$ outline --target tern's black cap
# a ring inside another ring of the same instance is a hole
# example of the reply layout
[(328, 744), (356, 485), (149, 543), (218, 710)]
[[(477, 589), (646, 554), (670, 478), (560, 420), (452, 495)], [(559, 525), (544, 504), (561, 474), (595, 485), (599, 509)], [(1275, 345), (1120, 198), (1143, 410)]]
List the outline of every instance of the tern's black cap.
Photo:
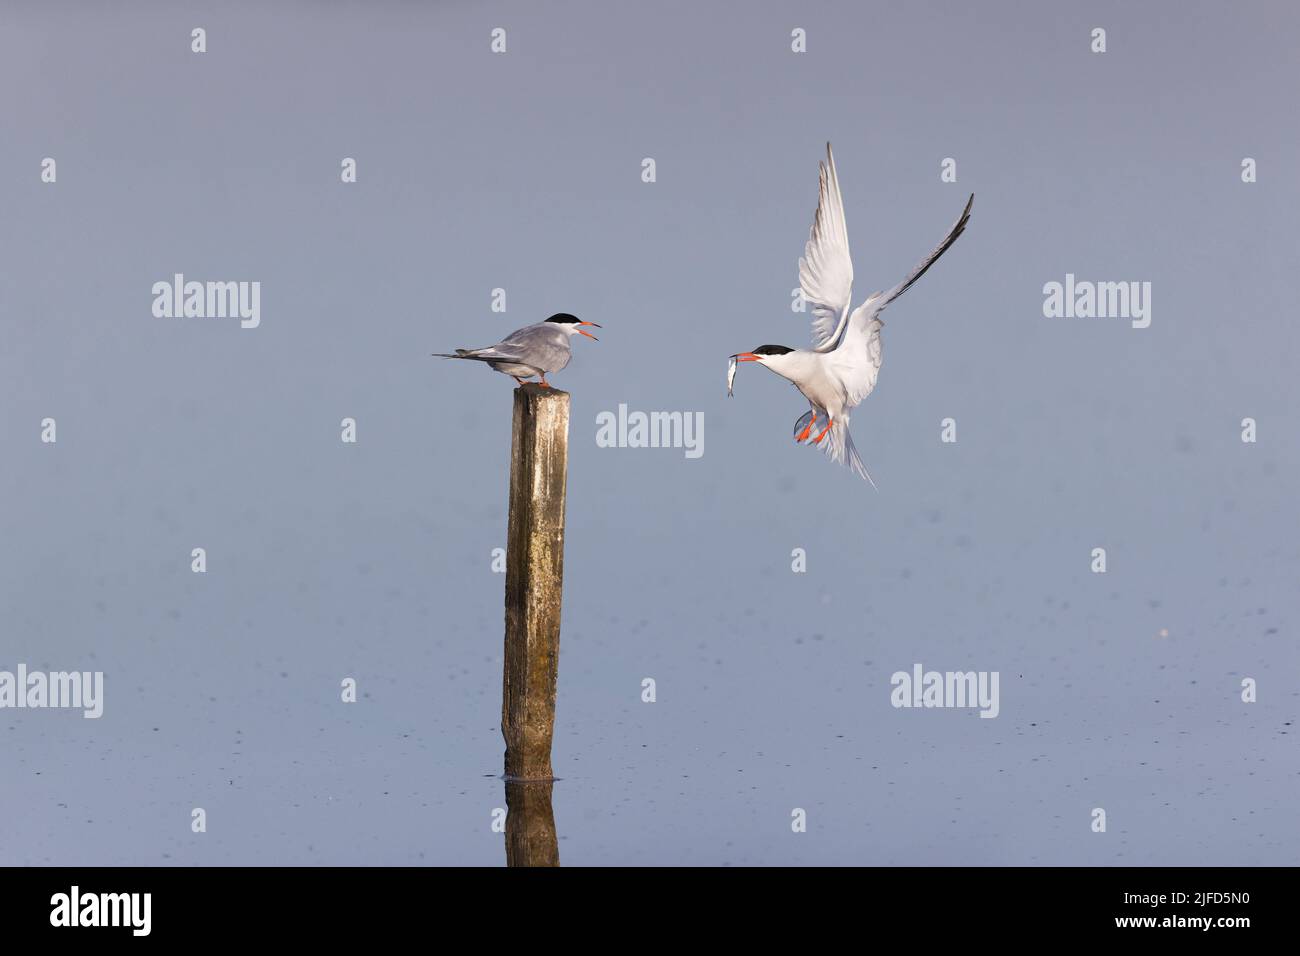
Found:
[(544, 321), (548, 322), (562, 324), (579, 324), (581, 320), (569, 313), (558, 313), (551, 316)]
[(761, 346), (753, 350), (753, 354), (760, 355), (782, 355), (794, 351), (794, 349), (779, 345), (769, 345)]

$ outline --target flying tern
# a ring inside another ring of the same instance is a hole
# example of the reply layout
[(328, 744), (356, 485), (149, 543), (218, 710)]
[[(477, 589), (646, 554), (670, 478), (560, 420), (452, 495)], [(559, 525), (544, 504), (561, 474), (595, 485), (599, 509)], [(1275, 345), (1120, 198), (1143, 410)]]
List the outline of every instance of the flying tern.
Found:
[(727, 376), (730, 395), (737, 363), (756, 362), (792, 382), (812, 406), (794, 425), (795, 442), (819, 445), (836, 464), (847, 461), (852, 469), (875, 487), (848, 433), (849, 412), (867, 397), (875, 387), (881, 363), (881, 310), (911, 287), (964, 231), (970, 216), (973, 194), (948, 234), (900, 283), (885, 291), (874, 293), (850, 313), (853, 273), (841, 194), (832, 151), (828, 142), (826, 162), (819, 164), (820, 176), (819, 201), (808, 241), (798, 266), (803, 299), (813, 308), (812, 349), (795, 349), (779, 345), (764, 345), (732, 356)]
[(545, 374), (560, 371), (568, 365), (572, 356), (571, 339), (576, 333), (597, 341), (597, 337), (583, 329), (587, 326), (601, 328), (597, 323), (584, 321), (568, 313), (557, 313), (545, 320), (516, 330), (494, 345), (477, 349), (457, 349), (453, 354), (433, 353), (437, 357), (482, 361), (495, 371), (514, 377), (521, 385), (531, 378), (539, 378), (541, 387), (549, 387)]

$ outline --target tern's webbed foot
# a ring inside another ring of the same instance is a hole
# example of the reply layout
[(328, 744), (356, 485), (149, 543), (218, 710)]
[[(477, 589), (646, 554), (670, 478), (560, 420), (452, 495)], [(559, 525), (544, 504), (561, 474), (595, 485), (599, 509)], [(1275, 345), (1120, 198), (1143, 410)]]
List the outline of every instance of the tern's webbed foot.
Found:
[(816, 420), (816, 412), (810, 410), (797, 420), (794, 426), (794, 439), (797, 444), (806, 441), (811, 433), (811, 430)]

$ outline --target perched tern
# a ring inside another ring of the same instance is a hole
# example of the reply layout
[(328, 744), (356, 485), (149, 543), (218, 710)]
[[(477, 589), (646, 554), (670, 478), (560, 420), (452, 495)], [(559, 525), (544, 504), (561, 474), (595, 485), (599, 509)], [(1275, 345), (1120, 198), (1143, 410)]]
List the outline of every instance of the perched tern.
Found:
[(477, 349), (457, 349), (453, 354), (432, 353), (439, 357), (480, 361), (485, 363), (495, 371), (511, 376), (522, 385), (528, 379), (538, 377), (542, 387), (550, 387), (544, 376), (564, 369), (570, 363), (572, 335), (579, 334), (597, 341), (597, 337), (584, 330), (585, 326), (600, 328), (598, 323), (583, 321), (568, 313), (556, 313), (544, 321), (516, 330), (495, 345)]
[(820, 163), (819, 202), (799, 270), (802, 296), (813, 309), (812, 349), (795, 349), (778, 345), (766, 345), (731, 356), (728, 372), (728, 395), (732, 388), (737, 363), (756, 362), (792, 382), (812, 406), (795, 424), (794, 441), (820, 445), (834, 463), (848, 462), (851, 468), (874, 486), (848, 432), (849, 412), (868, 396), (875, 387), (881, 363), (881, 310), (912, 286), (961, 235), (969, 220), (974, 194), (945, 238), (896, 287), (870, 295), (858, 308), (850, 312), (853, 272), (841, 195), (833, 156), (828, 142), (826, 163)]

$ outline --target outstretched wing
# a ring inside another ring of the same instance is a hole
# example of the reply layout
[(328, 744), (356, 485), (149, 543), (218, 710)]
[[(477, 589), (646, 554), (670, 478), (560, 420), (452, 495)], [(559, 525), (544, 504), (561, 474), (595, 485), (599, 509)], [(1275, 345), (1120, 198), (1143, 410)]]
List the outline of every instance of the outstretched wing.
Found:
[(904, 280), (894, 287), (886, 291), (873, 294), (864, 305), (873, 307), (869, 315), (873, 316), (906, 291), (952, 246), (964, 230), (969, 220), (974, 197), (972, 192), (961, 215), (944, 239), (912, 270)]
[(826, 163), (819, 163), (819, 201), (804, 254), (799, 260), (799, 277), (803, 297), (813, 310), (812, 339), (817, 351), (829, 351), (838, 337), (841, 326), (848, 313), (853, 277), (843, 205), (831, 147), (828, 142)]
[(842, 343), (831, 355), (830, 360), (844, 387), (847, 407), (856, 406), (869, 395), (876, 385), (882, 360), (881, 330), (884, 323), (878, 314), (891, 302), (913, 285), (956, 240), (963, 232), (969, 219), (973, 201), (972, 194), (961, 215), (944, 239), (909, 274), (904, 280), (890, 290), (873, 294), (849, 316)]

